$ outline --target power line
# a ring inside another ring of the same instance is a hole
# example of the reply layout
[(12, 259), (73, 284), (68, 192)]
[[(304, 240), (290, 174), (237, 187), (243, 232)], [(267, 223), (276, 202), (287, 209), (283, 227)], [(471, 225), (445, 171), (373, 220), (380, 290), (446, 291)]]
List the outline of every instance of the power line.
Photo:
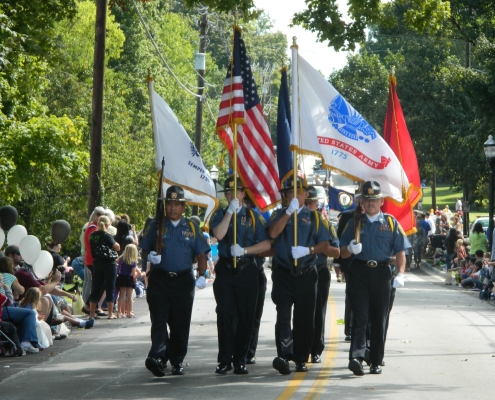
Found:
[(188, 89), (180, 80), (175, 74), (167, 63), (165, 59), (159, 49), (146, 25), (144, 20), (139, 9), (136, 4), (135, 0), (132, 0), (133, 4), (141, 22), (147, 34), (162, 62), (169, 72), (174, 78), (181, 87), (188, 93), (195, 97), (203, 99), (205, 95), (200, 96)]

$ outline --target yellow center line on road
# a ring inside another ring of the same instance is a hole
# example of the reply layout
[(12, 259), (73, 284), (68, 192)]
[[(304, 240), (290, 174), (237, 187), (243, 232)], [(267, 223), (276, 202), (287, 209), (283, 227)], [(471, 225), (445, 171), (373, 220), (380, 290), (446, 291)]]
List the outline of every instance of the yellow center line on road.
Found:
[[(306, 399), (317, 399), (321, 394), (323, 389), (326, 385), (334, 365), (337, 354), (338, 342), (338, 335), (337, 320), (338, 316), (337, 309), (334, 299), (331, 293), (329, 293), (328, 303), (330, 307), (330, 316), (329, 327), (330, 335), (325, 352), (324, 359), (321, 369), (312, 387), (305, 398)], [(277, 399), (278, 400), (287, 400), (291, 398), (299, 388), (302, 383), (308, 374), (307, 372), (294, 373), (294, 377), (289, 381), (287, 386)], [(307, 366), (309, 371), (311, 364)]]
[(335, 301), (330, 291), (328, 300), (328, 304), (330, 308), (329, 319), (330, 319), (329, 324), (329, 339), (327, 343), (327, 348), (323, 363), (319, 373), (312, 387), (306, 396), (304, 400), (314, 400), (318, 399), (327, 384), (334, 366), (337, 355), (339, 334), (337, 325), (338, 313)]

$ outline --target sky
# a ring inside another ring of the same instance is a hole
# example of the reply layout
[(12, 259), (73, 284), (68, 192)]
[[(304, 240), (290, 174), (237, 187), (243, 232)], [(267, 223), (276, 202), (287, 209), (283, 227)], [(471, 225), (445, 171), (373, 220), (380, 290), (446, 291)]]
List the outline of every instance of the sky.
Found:
[[(304, 0), (254, 0), (255, 7), (264, 9), (270, 16), (274, 23), (273, 31), (280, 31), (286, 34), (289, 47), (292, 43), (292, 37), (296, 36), (300, 54), (315, 68), (323, 73), (327, 77), (332, 71), (341, 69), (346, 63), (347, 52), (336, 52), (325, 43), (321, 43), (317, 42), (317, 35), (298, 26), (291, 28), (289, 26), (292, 15), (305, 9), (305, 4)], [(341, 12), (345, 13), (347, 8), (347, 0), (338, 0)], [(288, 53), (290, 58), (290, 48), (288, 48)]]

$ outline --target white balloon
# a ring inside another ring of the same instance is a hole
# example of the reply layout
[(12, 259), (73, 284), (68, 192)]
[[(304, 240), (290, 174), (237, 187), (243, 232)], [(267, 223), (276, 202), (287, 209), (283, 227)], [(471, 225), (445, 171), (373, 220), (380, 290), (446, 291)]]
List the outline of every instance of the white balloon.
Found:
[(5, 241), (5, 232), (0, 227), (0, 247), (1, 249)]
[(32, 265), (38, 258), (40, 254), (41, 250), (41, 246), (40, 242), (38, 238), (32, 235), (27, 235), (20, 241), (19, 247), (20, 253), (23, 259), (27, 264)]
[(19, 246), (22, 239), (26, 236), (27, 236), (27, 231), (25, 227), (21, 225), (15, 225), (8, 231), (7, 238), (8, 245), (15, 245)]
[(46, 278), (52, 269), (53, 263), (53, 257), (49, 252), (45, 250), (41, 250), (38, 259), (34, 262), (33, 267), (35, 273), (38, 278), (42, 279)]

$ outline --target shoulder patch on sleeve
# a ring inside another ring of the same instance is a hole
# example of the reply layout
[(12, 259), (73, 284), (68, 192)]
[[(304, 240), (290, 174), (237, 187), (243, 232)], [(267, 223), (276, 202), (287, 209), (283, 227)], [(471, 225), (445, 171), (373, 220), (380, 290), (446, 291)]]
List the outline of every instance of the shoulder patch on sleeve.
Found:
[(270, 219), (270, 221), (274, 220), (278, 214), (278, 210), (276, 211), (275, 211), (271, 214)]
[(258, 219), (263, 226), (267, 225), (266, 224), (266, 221), (265, 220), (261, 214), (258, 214)]

